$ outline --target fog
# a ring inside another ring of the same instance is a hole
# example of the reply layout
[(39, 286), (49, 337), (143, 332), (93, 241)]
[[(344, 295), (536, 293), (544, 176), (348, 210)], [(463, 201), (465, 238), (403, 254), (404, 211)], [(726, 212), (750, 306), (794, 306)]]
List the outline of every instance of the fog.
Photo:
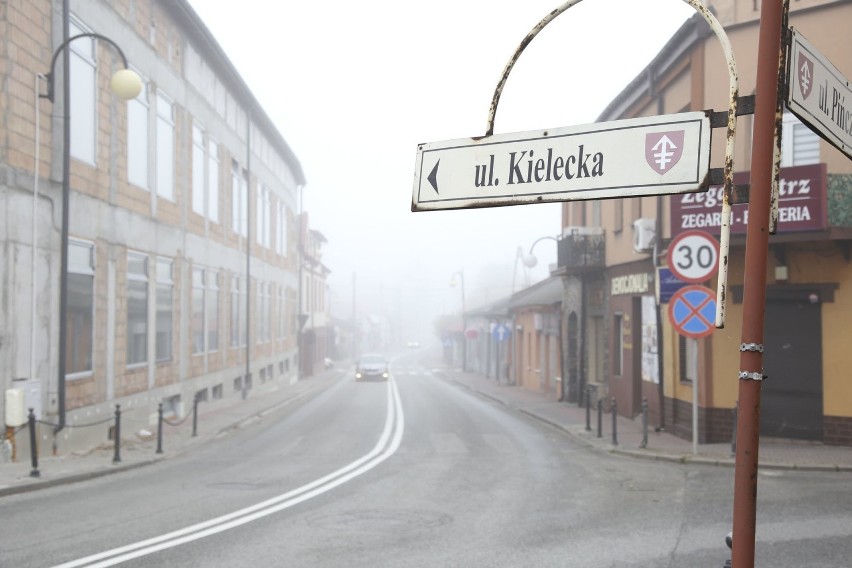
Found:
[[(455, 273), (463, 271), (466, 308), (500, 298), (548, 276), (548, 266), (556, 261), (556, 244), (547, 238), (536, 245), (537, 266), (529, 271), (516, 259), (518, 246), (526, 252), (537, 238), (559, 234), (561, 205), (543, 204), (480, 209), (411, 213), (415, 153), (418, 143), (483, 135), (494, 90), (507, 62), (528, 32), (560, 3), (553, 0), (479, 0), (279, 2), (240, 0), (240, 17), (234, 18), (233, 3), (223, 0), (190, 1), (300, 160), (305, 173), (304, 204), (312, 227), (327, 237), (323, 261), (328, 267), (332, 314), (342, 317), (377, 315), (407, 322), (403, 333), (426, 340), (435, 315), (460, 311), (463, 288), (450, 285)], [(640, 73), (682, 23), (695, 11), (679, 0), (586, 0), (561, 14), (530, 43), (511, 73), (496, 113), (495, 133), (592, 123), (610, 100)]]

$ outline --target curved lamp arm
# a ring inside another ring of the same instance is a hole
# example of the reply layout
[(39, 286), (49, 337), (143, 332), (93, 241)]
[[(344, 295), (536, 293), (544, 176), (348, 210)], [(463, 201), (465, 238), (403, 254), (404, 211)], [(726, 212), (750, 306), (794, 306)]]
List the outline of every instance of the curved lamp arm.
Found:
[(111, 39), (100, 34), (88, 32), (76, 35), (71, 37), (60, 45), (55, 51), (52, 57), (50, 71), (45, 77), (47, 81), (47, 93), (38, 96), (54, 102), (55, 91), (54, 84), (55, 67), (59, 54), (73, 41), (85, 37), (89, 37), (104, 41), (112, 46), (117, 52), (124, 66), (112, 76), (111, 87), (114, 93), (124, 99), (133, 99), (138, 95), (142, 87), (141, 78), (133, 71), (128, 68), (127, 58), (119, 46)]

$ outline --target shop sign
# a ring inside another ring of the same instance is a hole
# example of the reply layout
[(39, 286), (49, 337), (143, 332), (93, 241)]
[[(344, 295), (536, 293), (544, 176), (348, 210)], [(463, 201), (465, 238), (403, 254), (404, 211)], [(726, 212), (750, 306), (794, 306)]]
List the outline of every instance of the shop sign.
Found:
[(647, 273), (639, 273), (616, 277), (613, 277), (611, 281), (611, 296), (634, 294), (642, 294), (648, 292), (650, 289), (651, 276)]
[[(779, 215), (777, 233), (822, 230), (827, 227), (826, 206), (827, 165), (825, 163), (782, 168), (779, 185)], [(686, 194), (671, 197), (671, 233), (673, 237), (683, 231), (692, 230), (702, 230), (716, 235), (720, 234), (722, 211), (722, 186), (711, 186), (707, 192)], [(745, 234), (748, 220), (748, 204), (733, 204), (732, 209), (731, 234)], [(739, 172), (734, 175), (734, 184), (745, 184), (749, 182), (750, 172)]]

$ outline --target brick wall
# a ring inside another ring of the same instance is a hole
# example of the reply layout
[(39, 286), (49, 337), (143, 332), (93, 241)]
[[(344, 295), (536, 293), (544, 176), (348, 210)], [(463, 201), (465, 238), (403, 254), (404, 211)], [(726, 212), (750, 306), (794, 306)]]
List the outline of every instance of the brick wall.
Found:
[(823, 421), (823, 439), (824, 443), (832, 445), (852, 446), (852, 417), (828, 416), (824, 416)]

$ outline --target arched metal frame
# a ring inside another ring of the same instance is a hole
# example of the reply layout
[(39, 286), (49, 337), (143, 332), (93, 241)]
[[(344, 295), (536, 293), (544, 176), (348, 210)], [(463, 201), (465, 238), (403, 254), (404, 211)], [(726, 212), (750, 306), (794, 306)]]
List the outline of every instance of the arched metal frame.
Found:
[[(716, 328), (724, 328), (729, 252), (731, 213), (731, 197), (733, 189), (733, 160), (736, 125), (738, 90), (738, 72), (731, 44), (722, 26), (708, 8), (698, 0), (681, 0), (694, 8), (706, 21), (720, 42), (727, 62), (729, 77), (729, 101), (724, 169), (724, 181), (722, 211), (722, 222), (720, 238), (720, 258), (716, 305)], [(506, 65), (495, 90), (489, 109), (487, 125), (485, 136), (491, 136), (494, 132), (494, 122), (499, 101), (509, 75), (521, 54), (543, 28), (564, 12), (583, 0), (569, 0), (546, 15), (524, 38)]]

